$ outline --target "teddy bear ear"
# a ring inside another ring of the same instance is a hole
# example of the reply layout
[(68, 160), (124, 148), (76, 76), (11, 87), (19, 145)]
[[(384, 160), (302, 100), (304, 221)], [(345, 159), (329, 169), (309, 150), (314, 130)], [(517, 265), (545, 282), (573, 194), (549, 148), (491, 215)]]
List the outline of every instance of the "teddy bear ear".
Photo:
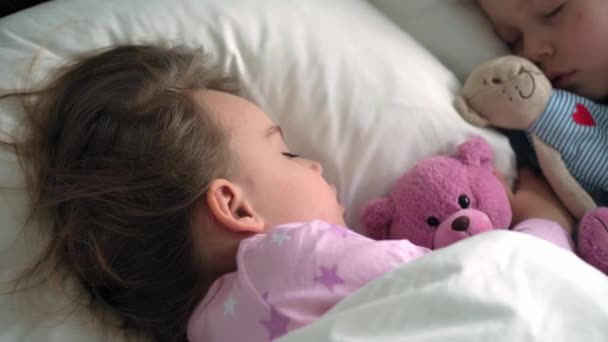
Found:
[(463, 118), (466, 121), (476, 126), (482, 127), (489, 126), (488, 120), (484, 118), (476, 111), (470, 106), (468, 100), (463, 95), (458, 95), (455, 99), (455, 106), (457, 110)]
[(376, 240), (388, 239), (390, 235), (389, 233), (389, 229), (394, 217), (394, 207), (392, 201), (388, 197), (374, 200), (367, 204), (363, 210), (361, 220), (367, 236)]
[(480, 136), (473, 136), (458, 146), (458, 150), (456, 157), (468, 165), (480, 167), (487, 167), (491, 169), (493, 168), (492, 161), (493, 157), (491, 148), (485, 139)]

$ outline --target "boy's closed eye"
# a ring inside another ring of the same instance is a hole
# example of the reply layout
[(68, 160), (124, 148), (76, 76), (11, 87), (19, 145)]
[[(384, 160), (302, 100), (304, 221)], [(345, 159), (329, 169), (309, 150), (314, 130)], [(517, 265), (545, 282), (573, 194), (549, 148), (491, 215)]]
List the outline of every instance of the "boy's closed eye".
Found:
[(522, 45), (522, 40), (521, 35), (517, 35), (519, 36), (514, 39), (508, 40), (506, 42), (510, 50), (517, 52), (519, 51)]
[[(555, 20), (559, 17), (563, 10), (568, 0), (551, 0), (549, 5), (544, 5), (542, 9), (539, 10), (539, 17), (543, 20)], [(523, 45), (523, 38), (521, 32), (515, 35), (512, 33), (507, 36), (505, 40), (510, 49), (516, 53), (519, 52)]]
[(298, 158), (299, 156), (300, 155), (288, 152), (283, 152), (282, 154), (287, 157), (290, 158)]
[(560, 14), (566, 3), (566, 1), (560, 1), (556, 4), (554, 4), (544, 11), (543, 18), (547, 19), (551, 19), (556, 17)]

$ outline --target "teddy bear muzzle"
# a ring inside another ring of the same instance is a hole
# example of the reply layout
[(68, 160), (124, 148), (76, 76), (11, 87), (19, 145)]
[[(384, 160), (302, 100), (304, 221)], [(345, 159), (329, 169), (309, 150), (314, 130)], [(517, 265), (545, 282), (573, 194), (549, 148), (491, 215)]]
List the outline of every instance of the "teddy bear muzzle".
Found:
[(502, 88), (501, 93), (511, 101), (516, 97), (518, 97), (525, 100), (531, 98), (534, 94), (536, 90), (536, 80), (532, 71), (527, 70), (524, 66), (518, 66), (517, 71), (505, 70), (499, 70), (483, 79), (483, 83), (487, 86), (491, 84), (494, 87)]
[(452, 221), (451, 228), (456, 231), (467, 231), (469, 227), (470, 219), (466, 216), (461, 216)]
[(454, 213), (440, 223), (435, 232), (433, 247), (438, 248), (443, 247), (471, 236), (492, 230), (494, 227), (488, 215), (480, 210), (474, 209), (463, 209)]

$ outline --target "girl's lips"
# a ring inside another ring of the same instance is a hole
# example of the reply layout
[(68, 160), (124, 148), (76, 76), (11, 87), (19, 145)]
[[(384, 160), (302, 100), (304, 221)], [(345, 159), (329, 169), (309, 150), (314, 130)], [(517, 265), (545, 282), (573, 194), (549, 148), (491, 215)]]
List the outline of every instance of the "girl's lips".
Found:
[(340, 200), (340, 198), (338, 194), (337, 189), (335, 185), (331, 184), (330, 186), (336, 195), (337, 202), (342, 209), (344, 209), (344, 205), (343, 204)]
[(571, 83), (572, 79), (576, 72), (575, 70), (567, 72), (561, 73), (548, 73), (547, 76), (550, 80), (553, 86), (559, 88), (563, 88), (569, 84)]

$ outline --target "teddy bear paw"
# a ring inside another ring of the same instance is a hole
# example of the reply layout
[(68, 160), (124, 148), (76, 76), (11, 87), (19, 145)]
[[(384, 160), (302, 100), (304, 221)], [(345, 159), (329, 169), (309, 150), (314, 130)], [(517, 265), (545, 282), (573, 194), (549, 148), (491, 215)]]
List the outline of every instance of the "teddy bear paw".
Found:
[(603, 207), (592, 210), (584, 216), (579, 225), (578, 242), (578, 249), (580, 257), (588, 263), (608, 275), (608, 207)]

